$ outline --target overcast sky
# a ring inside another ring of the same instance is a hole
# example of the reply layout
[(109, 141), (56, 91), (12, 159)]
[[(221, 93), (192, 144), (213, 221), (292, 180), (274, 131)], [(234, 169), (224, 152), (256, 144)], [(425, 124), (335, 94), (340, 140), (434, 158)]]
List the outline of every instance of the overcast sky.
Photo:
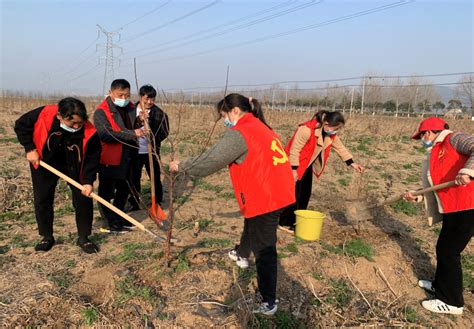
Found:
[[(114, 77), (128, 79), (134, 86), (133, 57), (137, 61), (139, 84), (150, 83), (164, 89), (221, 86), (225, 84), (226, 68), (230, 66), (229, 84), (254, 84), (290, 80), (314, 80), (333, 79), (371, 74), (403, 75), (460, 72), (473, 72), (473, 6), (471, 0), (419, 1), (361, 1), (357, 0), (291, 1), (198, 0), (194, 1), (97, 1), (1, 0), (1, 71), (0, 88), (16, 90), (37, 90), (77, 94), (102, 94), (105, 72), (106, 38), (103, 33), (98, 34), (98, 23), (107, 31), (119, 31), (111, 37), (114, 43)], [(430, 78), (435, 82), (457, 82), (459, 76)]]

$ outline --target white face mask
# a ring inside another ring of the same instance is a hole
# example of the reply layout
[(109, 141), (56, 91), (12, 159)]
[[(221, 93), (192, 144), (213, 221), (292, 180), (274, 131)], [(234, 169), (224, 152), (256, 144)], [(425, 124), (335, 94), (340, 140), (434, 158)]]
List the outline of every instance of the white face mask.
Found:
[(337, 134), (337, 130), (324, 130), (325, 133), (329, 136), (335, 135)]
[(225, 127), (230, 128), (234, 127), (235, 126), (237, 122), (236, 121), (232, 121), (226, 117), (225, 119), (224, 117), (224, 123)]
[(60, 123), (60, 127), (64, 130), (71, 133), (74, 133), (80, 130), (82, 127), (75, 129), (77, 128), (73, 128), (68, 126), (61, 122)]
[(113, 102), (116, 106), (123, 107), (127, 106), (129, 103), (129, 99), (114, 98), (116, 99)]

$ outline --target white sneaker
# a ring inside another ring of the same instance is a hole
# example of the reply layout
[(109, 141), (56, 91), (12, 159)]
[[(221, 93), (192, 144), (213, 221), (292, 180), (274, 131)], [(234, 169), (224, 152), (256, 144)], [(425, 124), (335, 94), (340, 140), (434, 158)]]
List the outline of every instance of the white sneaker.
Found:
[(419, 280), (418, 283), (419, 287), (420, 287), (427, 291), (431, 293), (435, 293), (435, 290), (432, 284), (433, 284), (433, 282), (428, 280)]
[(229, 251), (228, 255), (231, 260), (235, 261), (237, 266), (243, 269), (244, 269), (248, 268), (249, 264), (248, 259), (243, 257), (240, 257), (237, 253), (235, 249), (231, 249), (233, 250)]
[(257, 314), (270, 315), (274, 315), (276, 312), (278, 308), (278, 304), (276, 303), (275, 303), (271, 306), (266, 302), (262, 302), (257, 308), (252, 311), (252, 313)]
[(452, 314), (457, 315), (461, 315), (463, 312), (463, 307), (457, 307), (450, 305), (447, 304), (438, 299), (432, 299), (430, 300), (426, 300), (422, 302), (422, 306), (426, 309), (433, 312), (438, 313)]

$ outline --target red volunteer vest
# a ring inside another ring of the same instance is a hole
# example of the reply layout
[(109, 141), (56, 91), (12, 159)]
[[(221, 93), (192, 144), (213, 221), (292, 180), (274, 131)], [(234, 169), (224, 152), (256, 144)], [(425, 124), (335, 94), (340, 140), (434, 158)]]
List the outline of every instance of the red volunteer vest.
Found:
[[(43, 151), (44, 146), (49, 136), (50, 131), (55, 117), (58, 112), (58, 105), (46, 105), (40, 113), (36, 122), (34, 126), (33, 136), (33, 140), (40, 157), (42, 157)], [(84, 163), (85, 155), (87, 147), (87, 143), (92, 136), (96, 133), (95, 127), (87, 120), (84, 126), (84, 136), (82, 144), (82, 158), (80, 159), (81, 163), (81, 170), (80, 177), (82, 177), (82, 170)], [(37, 169), (37, 166), (34, 167)]]
[[(122, 152), (122, 144), (118, 141), (114, 143), (106, 142), (101, 141), (102, 149), (101, 154), (100, 163), (104, 165), (114, 165), (118, 166), (121, 162)], [(117, 132), (122, 130), (114, 119), (112, 114), (107, 103), (107, 99), (104, 99), (97, 108), (103, 110), (108, 120), (111, 125), (113, 131), (117, 131)]]
[[(469, 157), (460, 153), (453, 147), (449, 141), (451, 134), (446, 136), (443, 142), (435, 144), (431, 152), (430, 163), (430, 173), (434, 185), (454, 180), (460, 169), (463, 168)], [(467, 186), (455, 186), (440, 190), (436, 192), (441, 202), (445, 214), (448, 213), (472, 209), (474, 209), (474, 181), (471, 181)]]
[[(316, 137), (314, 133), (318, 123), (315, 118), (299, 125), (300, 126), (304, 125), (308, 127), (311, 131), (310, 136), (308, 140), (302, 149), (299, 156), (299, 165), (297, 169), (298, 178), (301, 179), (303, 176), (310, 163), (309, 163), (314, 152), (316, 147), (317, 141)], [(320, 177), (324, 169), (332, 147), (332, 142), (324, 151), (321, 172), (317, 173), (313, 171), (314, 175), (318, 178)], [(286, 153), (289, 155), (292, 144), (296, 134), (296, 130), (295, 132), (285, 148)], [(330, 136), (331, 140), (335, 140), (336, 135)]]
[(242, 135), (246, 143), (248, 150), (247, 156), (241, 164), (233, 163), (229, 165), (230, 176), (234, 188), (234, 192), (242, 214), (246, 218), (250, 218), (277, 210), (295, 202), (294, 181), (291, 171), (291, 166), (277, 135), (265, 125), (251, 114), (247, 113), (238, 121), (236, 126), (232, 129), (239, 131)]

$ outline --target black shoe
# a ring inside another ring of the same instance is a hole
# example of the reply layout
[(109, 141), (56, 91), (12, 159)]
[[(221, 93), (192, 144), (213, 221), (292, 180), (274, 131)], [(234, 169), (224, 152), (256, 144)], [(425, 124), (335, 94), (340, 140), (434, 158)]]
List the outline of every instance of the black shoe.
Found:
[(114, 223), (109, 225), (109, 229), (110, 233), (126, 233), (132, 231), (127, 227), (123, 226), (123, 225), (118, 223)]
[(35, 247), (35, 251), (47, 252), (48, 251), (54, 246), (55, 242), (54, 237), (44, 237)]
[(99, 247), (87, 238), (83, 238), (85, 239), (78, 239), (77, 241), (77, 245), (86, 253), (90, 254), (99, 252)]

